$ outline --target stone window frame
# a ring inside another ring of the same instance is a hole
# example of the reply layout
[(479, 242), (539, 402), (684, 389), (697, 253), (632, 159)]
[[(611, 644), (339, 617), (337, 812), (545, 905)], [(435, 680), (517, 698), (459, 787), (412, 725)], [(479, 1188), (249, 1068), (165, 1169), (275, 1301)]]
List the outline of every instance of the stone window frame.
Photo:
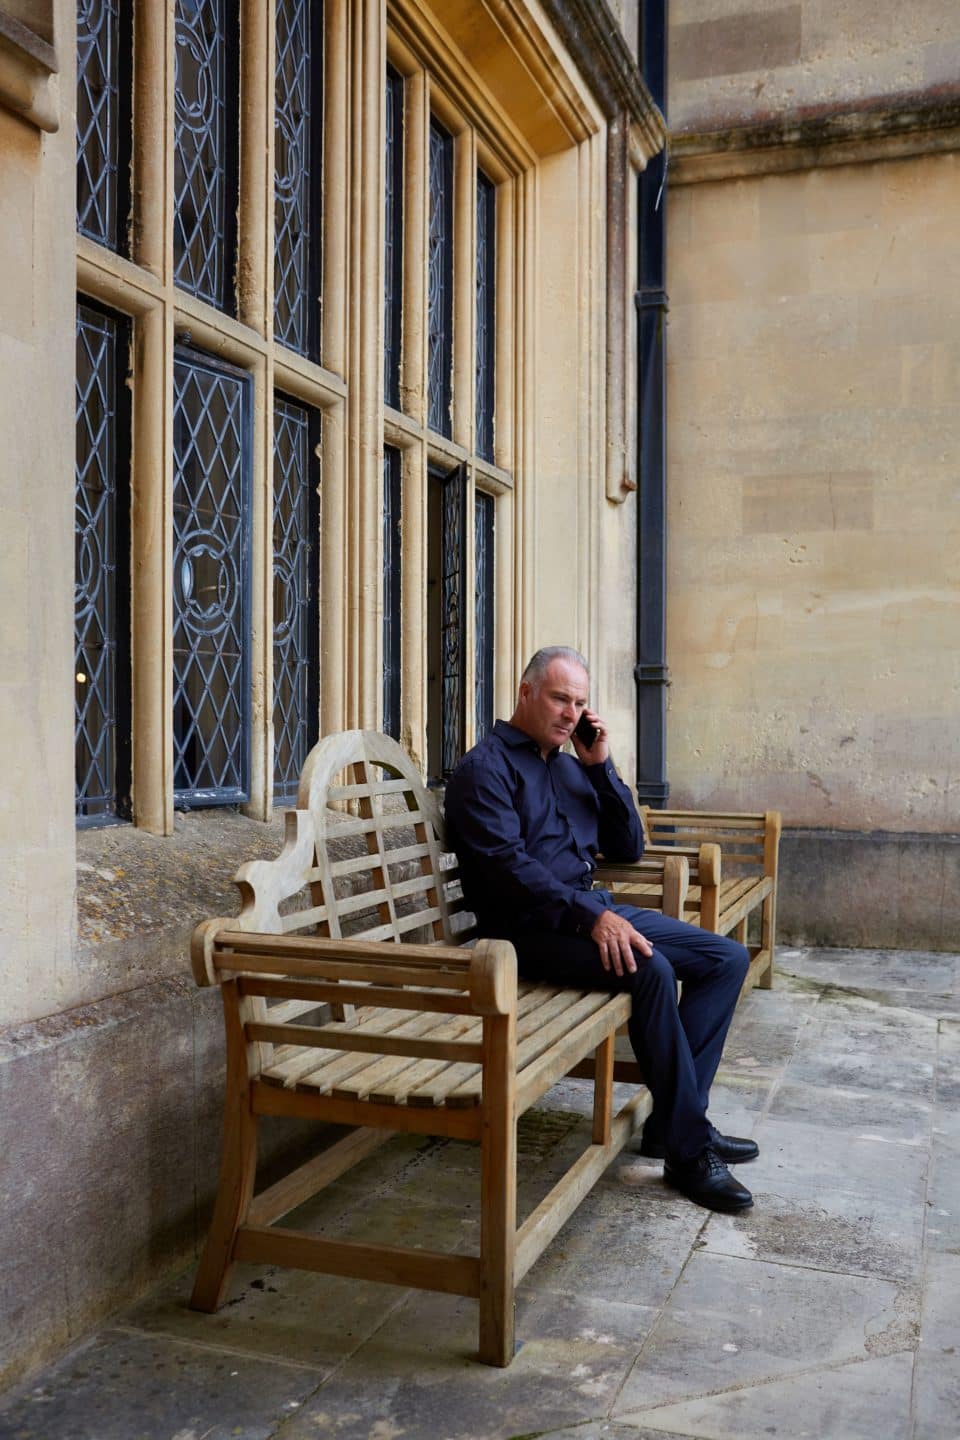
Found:
[[(387, 61), (405, 79), (403, 197), (404, 267), (399, 407), (383, 405), (382, 441), (400, 451), (403, 525), (401, 549), (402, 683), (400, 699), (400, 739), (428, 769), (429, 668), (428, 605), (424, 579), (429, 569), (430, 470), (465, 466), (467, 491), (465, 550), (467, 595), (475, 590), (475, 495), (488, 494), (495, 504), (493, 683), (495, 713), (510, 707), (516, 664), (516, 635), (522, 562), (518, 494), (524, 441), (531, 441), (524, 413), (527, 382), (524, 329), (533, 307), (532, 273), (535, 173), (530, 152), (476, 97), (457, 83), (457, 59), (432, 38), (429, 51), (398, 5), (390, 6)], [(432, 117), (454, 138), (453, 366), (450, 438), (429, 427), (426, 287), (429, 226), (429, 136)], [(496, 186), (495, 432), (493, 460), (482, 457), (476, 433), (476, 190), (478, 169)], [(475, 688), (475, 613), (471, 604), (465, 617), (466, 645), (463, 669), (466, 749), (477, 740)]]

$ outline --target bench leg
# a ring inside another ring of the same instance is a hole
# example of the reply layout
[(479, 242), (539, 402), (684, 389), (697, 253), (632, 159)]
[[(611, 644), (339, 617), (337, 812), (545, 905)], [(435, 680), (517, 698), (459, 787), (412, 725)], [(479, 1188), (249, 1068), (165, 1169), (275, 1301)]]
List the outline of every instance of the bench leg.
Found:
[(606, 1146), (610, 1142), (613, 1108), (613, 1085), (615, 1054), (615, 1035), (609, 1035), (597, 1048), (595, 1062), (593, 1120), (592, 1140), (594, 1144)]
[(190, 1302), (190, 1308), (212, 1313), (223, 1303), (233, 1267), (234, 1242), (238, 1228), (246, 1220), (253, 1194), (257, 1163), (256, 1118), (251, 1111), (242, 1032), (240, 1027), (234, 984), (229, 982), (222, 987), (227, 1024), (227, 1066), (223, 1144), (220, 1175), (212, 1222), (198, 1269)]
[(771, 989), (773, 982), (775, 945), (776, 909), (776, 893), (775, 891), (762, 902), (761, 919), (761, 943), (763, 947), (769, 954), (769, 962), (758, 981), (758, 988)]
[(479, 1359), (488, 1365), (504, 1367), (510, 1364), (515, 1350), (514, 1289), (516, 1226), (516, 1083), (515, 1078), (516, 1022), (513, 1014), (484, 1017), (483, 1032), (484, 1053), (481, 1152), (481, 1214), (479, 1324)]

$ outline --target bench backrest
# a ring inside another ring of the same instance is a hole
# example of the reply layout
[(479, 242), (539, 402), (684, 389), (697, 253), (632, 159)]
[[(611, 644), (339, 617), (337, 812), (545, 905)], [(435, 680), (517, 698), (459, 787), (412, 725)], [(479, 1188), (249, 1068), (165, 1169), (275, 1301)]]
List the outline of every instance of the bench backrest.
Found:
[(659, 847), (697, 849), (706, 842), (721, 845), (723, 876), (776, 874), (780, 819), (776, 811), (756, 814), (652, 809), (643, 805), (641, 812), (648, 845)]
[(381, 940), (424, 939), (459, 944), (473, 936), (472, 917), (463, 905), (455, 859), (446, 850), (443, 817), (437, 796), (428, 790), (411, 759), (397, 742), (377, 732), (353, 730), (324, 737), (310, 752), (300, 778), (297, 808), (286, 813), (286, 845), (277, 860), (247, 862), (235, 874), (243, 901), (238, 929), (276, 933), (308, 932), (326, 936)]

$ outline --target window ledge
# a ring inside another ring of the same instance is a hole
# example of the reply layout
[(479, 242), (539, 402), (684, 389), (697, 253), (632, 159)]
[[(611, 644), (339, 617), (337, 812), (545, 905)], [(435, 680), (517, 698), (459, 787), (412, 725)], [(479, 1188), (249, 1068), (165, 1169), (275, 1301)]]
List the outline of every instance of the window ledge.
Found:
[(29, 27), (0, 11), (0, 107), (7, 109), (44, 132), (55, 133), (60, 126), (60, 111), (57, 56), (54, 47), (34, 33)]

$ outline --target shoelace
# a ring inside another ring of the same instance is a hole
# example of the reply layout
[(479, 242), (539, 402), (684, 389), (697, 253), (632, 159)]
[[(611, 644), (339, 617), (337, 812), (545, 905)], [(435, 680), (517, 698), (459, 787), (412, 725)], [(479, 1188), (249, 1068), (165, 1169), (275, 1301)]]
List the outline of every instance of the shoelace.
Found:
[(701, 1154), (698, 1162), (706, 1177), (712, 1177), (727, 1174), (727, 1167), (713, 1146), (708, 1145)]

